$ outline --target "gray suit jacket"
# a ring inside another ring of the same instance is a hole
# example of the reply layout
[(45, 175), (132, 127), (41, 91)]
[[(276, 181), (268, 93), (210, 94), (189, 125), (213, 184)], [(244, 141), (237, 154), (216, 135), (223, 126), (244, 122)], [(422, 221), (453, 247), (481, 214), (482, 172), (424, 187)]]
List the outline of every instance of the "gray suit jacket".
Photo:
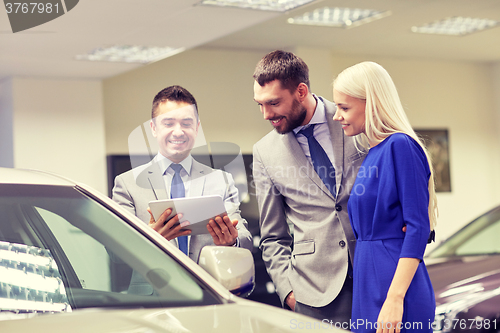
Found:
[[(253, 173), (258, 201), (260, 218), (261, 241), (260, 246), (267, 269), (277, 289), (277, 292), (283, 304), (286, 297), (292, 290), (297, 301), (315, 307), (325, 306), (335, 299), (342, 287), (346, 277), (348, 268), (348, 251), (352, 259), (354, 255), (355, 239), (347, 214), (347, 202), (359, 168), (366, 154), (358, 151), (354, 144), (354, 138), (345, 136), (339, 122), (332, 121), (336, 110), (334, 104), (321, 98), (325, 104), (327, 119), (334, 149), (337, 190), (336, 198), (332, 195), (319, 177), (303, 152), (293, 132), (281, 135), (274, 130), (254, 145)], [(293, 237), (290, 233), (289, 225), (293, 233)]]
[[(147, 210), (150, 201), (170, 198), (170, 189), (166, 189), (162, 174), (154, 158), (151, 162), (135, 168), (116, 177), (112, 198), (123, 207), (146, 223), (149, 223), (150, 216)], [(238, 219), (239, 222), (237, 226), (240, 247), (252, 250), (253, 246), (252, 236), (248, 230), (247, 221), (241, 217), (239, 207), (238, 191), (234, 184), (231, 174), (220, 170), (215, 170), (198, 162), (193, 159), (189, 196), (220, 195), (223, 199), (226, 210), (231, 220)], [(198, 262), (199, 255), (202, 248), (207, 245), (214, 245), (211, 235), (207, 234), (191, 236), (189, 246), (189, 256), (193, 261)], [(177, 246), (177, 239), (169, 241)]]

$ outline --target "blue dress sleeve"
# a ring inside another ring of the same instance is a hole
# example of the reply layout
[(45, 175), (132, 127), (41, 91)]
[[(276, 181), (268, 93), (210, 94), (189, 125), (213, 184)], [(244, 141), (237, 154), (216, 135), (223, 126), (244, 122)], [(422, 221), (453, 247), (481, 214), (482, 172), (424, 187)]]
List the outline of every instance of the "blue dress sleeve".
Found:
[(425, 154), (420, 145), (410, 137), (406, 135), (398, 135), (398, 139), (394, 141), (391, 147), (396, 181), (396, 185), (403, 216), (403, 220), (407, 227), (401, 252), (399, 258), (418, 258), (422, 261), (430, 231), (430, 225), (428, 212), (429, 198), (428, 183), (430, 175), (429, 165)]

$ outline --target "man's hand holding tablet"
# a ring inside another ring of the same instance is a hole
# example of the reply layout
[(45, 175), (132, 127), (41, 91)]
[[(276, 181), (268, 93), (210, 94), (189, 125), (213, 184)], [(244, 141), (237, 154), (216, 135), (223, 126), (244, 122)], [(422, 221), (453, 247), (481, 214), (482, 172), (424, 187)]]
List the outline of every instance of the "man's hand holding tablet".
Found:
[(227, 215), (221, 196), (213, 196), (192, 197), (162, 200), (150, 201), (148, 210), (151, 216), (149, 226), (159, 233), (165, 238), (169, 240), (186, 235), (195, 235), (209, 233), (212, 237), (215, 245), (229, 246), (233, 245), (237, 242), (238, 232), (236, 228), (238, 220), (231, 221)]

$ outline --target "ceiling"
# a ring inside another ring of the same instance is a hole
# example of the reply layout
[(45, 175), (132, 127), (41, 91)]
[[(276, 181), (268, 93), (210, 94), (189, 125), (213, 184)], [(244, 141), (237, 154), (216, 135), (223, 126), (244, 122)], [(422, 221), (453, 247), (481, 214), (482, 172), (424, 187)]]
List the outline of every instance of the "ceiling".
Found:
[[(448, 36), (417, 34), (411, 32), (411, 27), (454, 16), (460, 16), (500, 20), (500, 0), (319, 0), (285, 13), (204, 6), (196, 5), (201, 0), (81, 0), (73, 9), (57, 19), (22, 32), (12, 33), (6, 11), (0, 11), (0, 79), (9, 76), (28, 76), (87, 79), (104, 79), (144, 65), (136, 64), (78, 61), (74, 59), (76, 55), (86, 53), (96, 48), (117, 45), (165, 46), (190, 48), (203, 47), (231, 49), (273, 50), (278, 48), (291, 49), (302, 47), (327, 49), (338, 55), (366, 55), (400, 57), (413, 57), (455, 61), (500, 62), (500, 26), (477, 33), (464, 36)], [(325, 6), (390, 10), (393, 14), (371, 23), (348, 29), (292, 25), (286, 23), (288, 18)]]

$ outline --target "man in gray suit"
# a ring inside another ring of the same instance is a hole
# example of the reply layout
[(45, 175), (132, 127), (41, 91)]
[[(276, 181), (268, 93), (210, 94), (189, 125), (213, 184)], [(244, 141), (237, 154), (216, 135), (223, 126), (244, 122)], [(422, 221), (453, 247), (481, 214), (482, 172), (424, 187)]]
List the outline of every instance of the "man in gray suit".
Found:
[[(358, 170), (366, 154), (357, 150), (353, 139), (344, 135), (340, 123), (333, 121), (336, 106), (327, 100), (310, 92), (308, 68), (304, 61), (290, 52), (275, 51), (268, 54), (257, 64), (254, 74), (254, 97), (264, 117), (275, 129), (255, 144), (253, 155), (253, 172), (260, 217), (261, 242), (260, 246), (267, 269), (275, 285), (282, 303), (293, 310), (322, 320), (326, 319), (344, 328), (349, 328), (352, 300), (352, 278), (351, 261), (354, 255), (355, 239), (348, 217), (347, 202)], [(315, 153), (308, 138), (302, 133), (312, 126), (315, 142), (319, 143), (328, 157), (331, 169), (328, 174), (335, 185), (325, 184), (313, 167)]]
[[(207, 245), (238, 246), (251, 250), (253, 246), (251, 234), (247, 229), (247, 222), (240, 215), (238, 193), (231, 174), (219, 170), (215, 170), (194, 160), (190, 153), (194, 145), (200, 124), (198, 116), (196, 101), (190, 92), (179, 86), (170, 86), (159, 92), (153, 100), (151, 130), (158, 143), (159, 152), (151, 162), (135, 168), (116, 177), (113, 192), (113, 200), (141, 219), (173, 244), (178, 246), (180, 237), (186, 237), (188, 256), (197, 263), (202, 248)], [(227, 215), (214, 217), (207, 226), (209, 234), (190, 236), (191, 230), (181, 229), (186, 226), (185, 222), (179, 224), (179, 215), (167, 219), (171, 212), (168, 208), (156, 222), (149, 211), (148, 204), (151, 201), (171, 198), (171, 189), (177, 171), (182, 181), (183, 191), (186, 197), (220, 195), (223, 199)]]

